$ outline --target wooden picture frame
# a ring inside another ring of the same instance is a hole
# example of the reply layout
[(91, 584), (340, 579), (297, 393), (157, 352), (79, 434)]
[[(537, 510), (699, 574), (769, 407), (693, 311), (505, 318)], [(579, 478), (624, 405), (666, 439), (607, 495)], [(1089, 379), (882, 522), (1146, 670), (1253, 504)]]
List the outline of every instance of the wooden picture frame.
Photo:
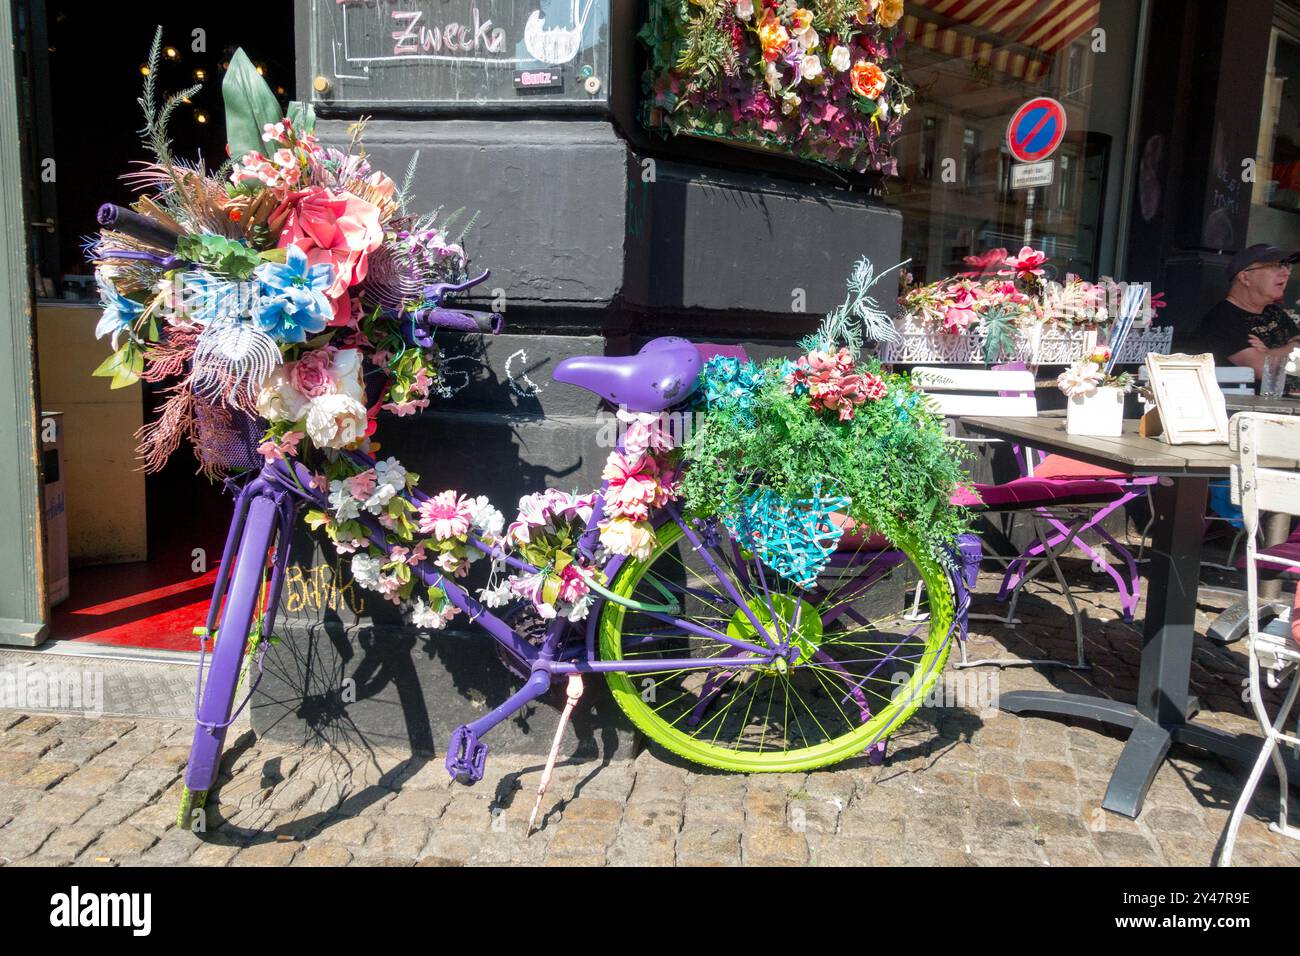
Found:
[(1148, 353), (1145, 360), (1156, 405), (1163, 430), (1158, 437), (1170, 444), (1226, 444), (1230, 438), (1225, 398), (1216, 380), (1214, 358), (1208, 353), (1193, 355), (1180, 353), (1169, 355)]

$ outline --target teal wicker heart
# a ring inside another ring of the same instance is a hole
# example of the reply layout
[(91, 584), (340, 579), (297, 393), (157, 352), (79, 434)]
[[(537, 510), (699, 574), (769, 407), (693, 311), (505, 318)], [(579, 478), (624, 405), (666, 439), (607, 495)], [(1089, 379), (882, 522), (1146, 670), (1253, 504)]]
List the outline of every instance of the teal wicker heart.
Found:
[(841, 496), (822, 496), (818, 487), (811, 498), (790, 501), (781, 497), (770, 489), (762, 489), (747, 497), (743, 511), (736, 519), (726, 521), (728, 529), (736, 539), (754, 550), (762, 562), (783, 577), (803, 588), (811, 587), (827, 563), (844, 529), (830, 520), (831, 513), (846, 511), (851, 499)]

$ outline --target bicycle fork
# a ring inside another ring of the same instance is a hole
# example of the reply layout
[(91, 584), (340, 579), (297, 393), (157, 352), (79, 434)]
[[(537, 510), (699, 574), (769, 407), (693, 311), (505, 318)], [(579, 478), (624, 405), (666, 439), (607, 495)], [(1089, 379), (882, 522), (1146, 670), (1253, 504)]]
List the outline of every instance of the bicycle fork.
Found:
[[(248, 639), (262, 588), (267, 556), (274, 542), (276, 550), (259, 634), (269, 636), (274, 625), (279, 596), (289, 556), (290, 538), (296, 507), (290, 494), (259, 476), (243, 488), (238, 495), (205, 625), (200, 631), (201, 653), (196, 692), (195, 729), (190, 761), (185, 774), (185, 786), (194, 791), (208, 790), (215, 783), (226, 732), (247, 705), (260, 680), (265, 644), (260, 644), (255, 654), (258, 674), (243, 701), (231, 712)], [(210, 666), (204, 674), (209, 639), (213, 641)], [(226, 640), (220, 640), (220, 630), (225, 629)]]

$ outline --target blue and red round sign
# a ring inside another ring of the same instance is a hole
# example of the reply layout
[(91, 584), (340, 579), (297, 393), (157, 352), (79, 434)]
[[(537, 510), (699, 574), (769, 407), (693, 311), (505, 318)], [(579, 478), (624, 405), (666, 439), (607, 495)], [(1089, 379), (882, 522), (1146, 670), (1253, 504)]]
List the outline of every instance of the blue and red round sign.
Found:
[(1064, 107), (1053, 98), (1040, 97), (1027, 102), (1016, 111), (1008, 125), (1007, 134), (1008, 147), (1016, 160), (1023, 163), (1031, 163), (1047, 159), (1058, 149), (1065, 135), (1067, 122)]

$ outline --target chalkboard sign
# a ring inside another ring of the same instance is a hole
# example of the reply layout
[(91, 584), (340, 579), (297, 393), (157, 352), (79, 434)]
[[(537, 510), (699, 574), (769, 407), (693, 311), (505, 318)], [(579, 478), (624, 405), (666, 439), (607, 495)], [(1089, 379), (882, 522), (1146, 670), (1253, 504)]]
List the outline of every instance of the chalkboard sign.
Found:
[(321, 109), (381, 107), (434, 110), (470, 106), (529, 109), (557, 105), (603, 109), (609, 104), (609, 0), (310, 0), (312, 41), (311, 96)]

